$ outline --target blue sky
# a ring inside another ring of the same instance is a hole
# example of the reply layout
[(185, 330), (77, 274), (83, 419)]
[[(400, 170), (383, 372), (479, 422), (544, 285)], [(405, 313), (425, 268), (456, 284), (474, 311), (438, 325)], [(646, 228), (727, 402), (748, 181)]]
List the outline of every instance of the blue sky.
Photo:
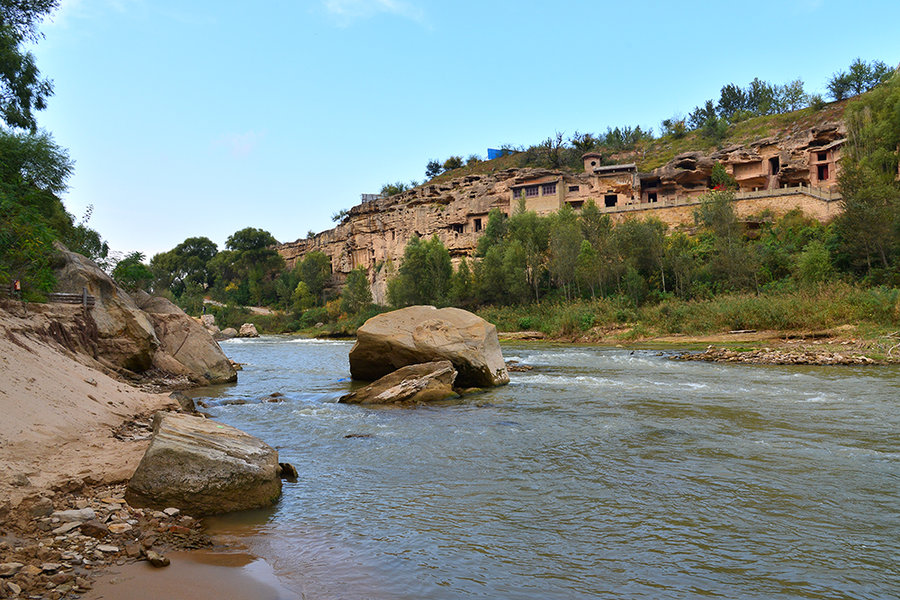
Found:
[(422, 180), (428, 159), (485, 154), (488, 147), (535, 144), (556, 132), (603, 132), (607, 126), (638, 125), (659, 129), (659, 121), (676, 113), (685, 114), (730, 82), (745, 86), (754, 76), (779, 84), (801, 77), (808, 91), (824, 92), (829, 77), (857, 57), (900, 63), (900, 3), (789, 0), (748, 3), (696, 2), (581, 2), (370, 0), (272, 0), (268, 2), (141, 0), (62, 0), (60, 9), (42, 28), (46, 38), (33, 49), (42, 72), (55, 81), (55, 94), (38, 120), (77, 161), (64, 203), (76, 217), (93, 204), (92, 224), (116, 251), (140, 250), (150, 257), (192, 236), (205, 235), (222, 247), (229, 234), (248, 226), (265, 229), (284, 242), (332, 227), (331, 214), (358, 203), (359, 193), (376, 193), (385, 182)]

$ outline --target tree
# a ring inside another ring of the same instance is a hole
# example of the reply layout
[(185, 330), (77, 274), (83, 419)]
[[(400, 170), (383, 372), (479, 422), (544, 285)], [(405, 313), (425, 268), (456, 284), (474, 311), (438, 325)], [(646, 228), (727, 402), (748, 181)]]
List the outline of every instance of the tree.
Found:
[(475, 297), (475, 284), (472, 272), (465, 258), (463, 258), (451, 278), (450, 287), (450, 303), (456, 306), (467, 306), (473, 304)]
[(716, 162), (713, 166), (711, 174), (711, 182), (714, 189), (719, 190), (735, 190), (739, 187), (734, 177), (728, 173), (725, 167), (720, 162)]
[(803, 89), (804, 85), (802, 80), (799, 78), (781, 87), (781, 96), (785, 110), (793, 111), (798, 110), (803, 107), (808, 103), (809, 99)]
[(331, 276), (332, 270), (331, 259), (325, 254), (319, 251), (313, 251), (308, 253), (298, 265), (300, 279), (306, 286), (309, 293), (324, 305), (325, 299), (324, 295), (325, 285)]
[(426, 166), (426, 170), (425, 175), (427, 179), (431, 179), (438, 176), (443, 172), (443, 168), (440, 162), (436, 160), (430, 160)]
[(373, 300), (366, 270), (362, 267), (355, 267), (348, 275), (341, 296), (341, 310), (349, 315), (357, 314), (372, 304)]
[(527, 265), (527, 258), (525, 249), (518, 240), (511, 240), (505, 247), (502, 261), (504, 292), (506, 302), (518, 304), (526, 302), (530, 298), (531, 289), (526, 275)]
[(36, 42), (42, 37), (38, 30), (39, 23), (58, 6), (60, 0), (6, 0), (0, 4), (0, 116), (11, 127), (36, 131), (37, 125), (34, 111), (45, 109), (47, 100), (53, 91), (51, 81), (41, 77), (32, 54), (23, 49), (24, 44)]
[(410, 189), (409, 185), (403, 182), (398, 181), (394, 183), (388, 183), (383, 185), (380, 191), (381, 195), (387, 197), (393, 196), (401, 193), (406, 191)]
[(463, 160), (461, 156), (452, 156), (445, 160), (442, 166), (444, 171), (448, 171), (452, 170), (457, 169), (463, 166)]
[(505, 238), (508, 228), (507, 215), (498, 209), (494, 208), (488, 214), (488, 221), (483, 235), (479, 238), (476, 251), (476, 256), (482, 257), (486, 256), (487, 251), (494, 245), (499, 243)]
[(731, 120), (735, 113), (747, 109), (747, 98), (745, 92), (738, 86), (734, 84), (727, 84), (721, 88), (720, 97), (717, 107), (719, 116), (725, 119)]
[(555, 214), (550, 227), (549, 245), (550, 253), (550, 274), (563, 289), (566, 299), (570, 299), (572, 290), (569, 288), (575, 279), (575, 269), (577, 257), (581, 246), (581, 230), (574, 212), (569, 205), (565, 205)]
[(301, 281), (300, 280), (291, 295), (292, 309), (294, 312), (299, 313), (315, 306), (316, 302), (316, 298), (310, 292), (305, 282)]
[(116, 282), (127, 290), (132, 291), (146, 288), (154, 278), (154, 274), (148, 266), (143, 263), (145, 255), (137, 250), (128, 254), (121, 260), (116, 265), (112, 272), (112, 277)]
[(897, 182), (898, 160), (896, 149), (900, 144), (900, 75), (895, 74), (881, 86), (849, 104), (846, 113), (848, 140), (842, 160), (839, 183), (841, 191), (843, 212), (835, 222), (841, 246), (852, 269), (867, 271), (871, 276), (876, 268), (887, 270), (897, 264), (897, 254), (900, 250), (900, 186)]
[(893, 72), (883, 61), (874, 61), (868, 63), (857, 57), (849, 67), (848, 71), (839, 71), (833, 75), (827, 86), (830, 94), (836, 100), (841, 100), (870, 90), (880, 83), (889, 79)]
[(388, 290), (389, 303), (395, 306), (405, 306), (415, 304), (425, 304), (444, 305), (448, 301), (452, 268), (449, 253), (440, 240), (435, 236), (423, 243), (417, 236), (413, 236), (405, 247), (403, 261), (400, 266), (397, 277), (389, 281)]
[(575, 274), (577, 286), (581, 289), (590, 290), (591, 297), (596, 296), (596, 291), (600, 284), (600, 274), (601, 270), (599, 254), (589, 241), (585, 239), (581, 241), (581, 246), (576, 261)]
[(819, 240), (812, 240), (804, 249), (802, 253), (798, 256), (795, 271), (795, 277), (803, 284), (809, 286), (814, 285), (826, 280), (830, 274), (832, 269), (831, 257), (827, 248), (823, 242)]

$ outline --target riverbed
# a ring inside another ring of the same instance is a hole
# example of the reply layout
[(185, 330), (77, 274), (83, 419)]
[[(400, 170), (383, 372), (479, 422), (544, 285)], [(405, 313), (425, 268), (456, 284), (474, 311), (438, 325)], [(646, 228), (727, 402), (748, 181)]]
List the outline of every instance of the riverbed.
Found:
[(894, 598), (900, 590), (900, 367), (788, 367), (671, 361), (661, 350), (543, 345), (504, 345), (504, 356), (534, 369), (511, 374), (511, 385), (415, 410), (338, 405), (337, 398), (351, 388), (347, 356), (352, 343), (279, 337), (223, 342), (227, 356), (244, 364), (237, 384), (196, 391), (215, 417), (266, 440), (300, 471), (300, 481), (286, 484), (278, 507), (211, 521), (213, 528), (237, 539), (272, 567), (281, 584), (306, 599), (609, 598)]

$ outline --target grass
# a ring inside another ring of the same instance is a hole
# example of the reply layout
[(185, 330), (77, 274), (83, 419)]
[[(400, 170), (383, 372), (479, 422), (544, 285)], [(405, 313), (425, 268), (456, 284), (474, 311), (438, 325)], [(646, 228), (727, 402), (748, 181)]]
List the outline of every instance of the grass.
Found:
[(544, 303), (514, 307), (485, 307), (478, 311), (479, 315), (496, 325), (500, 331), (538, 330), (552, 337), (604, 337), (611, 333), (622, 339), (632, 340), (665, 335), (680, 334), (698, 336), (743, 329), (789, 331), (821, 331), (851, 324), (857, 333), (875, 337), (900, 328), (900, 288), (867, 288), (836, 282), (813, 289), (770, 293), (762, 295), (748, 294), (723, 295), (709, 300), (683, 300), (671, 298), (656, 304), (634, 308), (626, 299), (618, 297), (560, 303)]

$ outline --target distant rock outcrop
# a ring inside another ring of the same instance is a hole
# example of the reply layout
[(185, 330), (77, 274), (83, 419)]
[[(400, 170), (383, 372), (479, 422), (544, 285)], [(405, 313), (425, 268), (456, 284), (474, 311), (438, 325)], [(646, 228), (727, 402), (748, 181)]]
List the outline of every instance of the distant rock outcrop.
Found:
[(189, 514), (199, 516), (269, 506), (276, 502), (282, 491), (277, 451), (258, 439), (232, 427), (200, 417), (169, 413), (158, 413), (154, 420), (154, 435), (149, 446), (127, 487), (126, 501), (133, 506), (159, 508), (176, 507)]
[(457, 395), (453, 388), (457, 373), (450, 361), (438, 361), (405, 366), (379, 379), (366, 387), (357, 390), (340, 398), (340, 403), (365, 404), (415, 404), (443, 400)]
[(238, 333), (236, 337), (247, 338), (254, 338), (259, 337), (258, 331), (254, 324), (250, 323), (242, 324)]
[(181, 309), (165, 298), (151, 296), (145, 292), (140, 291), (133, 294), (137, 304), (148, 315), (154, 326), (160, 345), (153, 358), (153, 365), (161, 370), (177, 375), (185, 375), (197, 383), (206, 385), (236, 381), (236, 372), (220, 347), (206, 329), (184, 313)]
[(170, 374), (187, 377), (196, 384), (210, 384), (236, 381), (236, 372), (215, 341), (205, 328), (168, 300), (139, 291), (132, 295), (123, 289), (92, 261), (57, 244), (57, 262), (54, 266), (57, 279), (57, 291), (80, 294), (84, 288), (95, 298), (95, 303), (89, 310), (86, 318), (96, 323), (96, 340), (91, 357), (115, 369), (142, 373), (154, 367)]
[(509, 383), (509, 377), (501, 351), (495, 326), (467, 311), (456, 308), (437, 309), (433, 306), (414, 306), (371, 317), (357, 332), (357, 340), (349, 355), (351, 375), (355, 379), (376, 380), (404, 366), (435, 361), (450, 361), (458, 372), (456, 384), (461, 387), (489, 387)]
[[(387, 280), (400, 260), (410, 239), (437, 236), (449, 251), (454, 262), (473, 256), (492, 209), (511, 215), (521, 194), (527, 191), (525, 208), (545, 215), (567, 204), (577, 210), (590, 199), (614, 221), (652, 216), (674, 226), (692, 221), (692, 203), (697, 203), (700, 196), (710, 190), (713, 165), (720, 162), (736, 180), (741, 193), (776, 196), (772, 203), (744, 202), (748, 215), (767, 210), (778, 216), (798, 207), (815, 219), (830, 220), (837, 212), (821, 206), (827, 203), (834, 204), (841, 146), (847, 132), (838, 110), (827, 109), (791, 122), (771, 135), (717, 149), (689, 151), (675, 155), (659, 166), (646, 160), (643, 152), (630, 151), (602, 157), (620, 165), (593, 166), (586, 160), (585, 171), (538, 168), (509, 168), (429, 182), (393, 196), (368, 198), (351, 209), (336, 227), (306, 238), (278, 245), (276, 249), (290, 268), (311, 252), (321, 252), (330, 257), (336, 288), (354, 267), (366, 268), (374, 300), (383, 305), (387, 300)], [(807, 190), (787, 199), (785, 190), (801, 186)], [(810, 192), (810, 187), (826, 192), (827, 198)]]
[(58, 256), (54, 269), (57, 280), (56, 291), (81, 294), (84, 287), (95, 299), (95, 305), (89, 310), (98, 329), (98, 352), (102, 358), (116, 366), (136, 372), (145, 371), (152, 366), (153, 358), (160, 344), (150, 319), (137, 305), (127, 292), (121, 288), (95, 263), (82, 255), (69, 250), (57, 243)]

